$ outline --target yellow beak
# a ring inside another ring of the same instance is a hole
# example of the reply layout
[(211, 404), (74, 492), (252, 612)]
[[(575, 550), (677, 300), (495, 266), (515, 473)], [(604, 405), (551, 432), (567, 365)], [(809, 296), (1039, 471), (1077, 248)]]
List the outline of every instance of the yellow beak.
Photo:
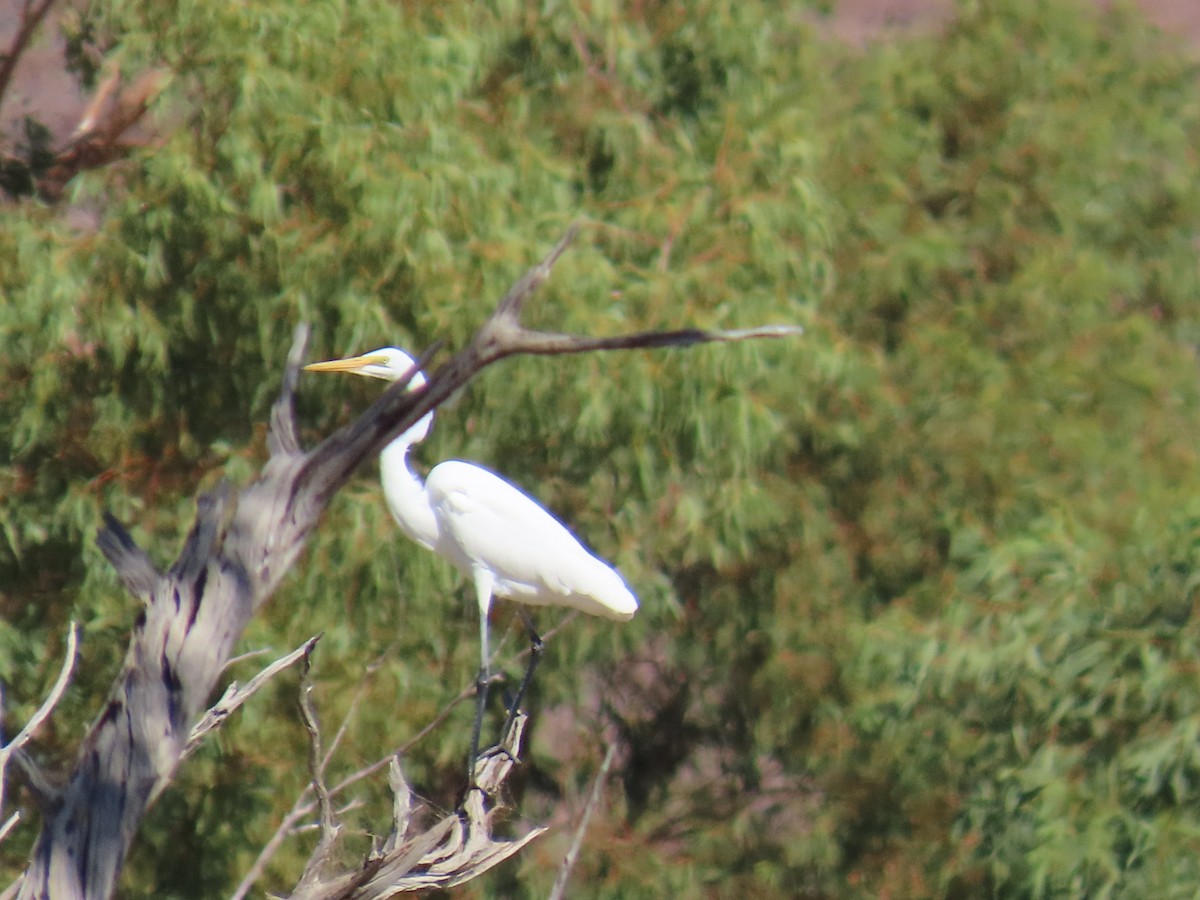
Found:
[(350, 372), (355, 373), (372, 364), (383, 365), (387, 364), (387, 358), (381, 355), (367, 355), (313, 363), (305, 366), (303, 371), (320, 372)]

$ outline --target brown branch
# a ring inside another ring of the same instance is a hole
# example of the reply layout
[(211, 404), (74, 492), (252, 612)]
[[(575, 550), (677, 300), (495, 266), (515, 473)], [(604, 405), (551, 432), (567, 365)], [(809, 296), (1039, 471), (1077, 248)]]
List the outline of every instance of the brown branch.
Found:
[(44, 0), (36, 4), (31, 0), (25, 0), (21, 13), (21, 22), (7, 52), (0, 57), (0, 109), (2, 106), (17, 66), (32, 38), (53, 5), (54, 0)]
[[(161, 575), (114, 520), (108, 519), (97, 541), (125, 585), (144, 599), (145, 607), (135, 627), (121, 672), (104, 708), (86, 736), (57, 808), (47, 815), (19, 891), (19, 897), (104, 898), (112, 894), (127, 851), (146, 810), (172, 779), (190, 734), (248, 622), (273, 593), (298, 556), (324, 508), (362, 462), (377, 456), (388, 442), (461, 389), (486, 366), (513, 353), (578, 353), (591, 349), (679, 346), (797, 333), (792, 327), (743, 331), (703, 331), (651, 332), (605, 339), (543, 334), (520, 326), (521, 307), (545, 278), (573, 235), (573, 228), (546, 258), (520, 279), (468, 345), (435, 372), (424, 388), (410, 393), (402, 382), (392, 386), (355, 421), (304, 453), (297, 440), (293, 397), (307, 332), (298, 328), (280, 396), (271, 413), (270, 457), (256, 480), (234, 496), (227, 487), (199, 499), (195, 524), (176, 562)], [(468, 791), (467, 804), (484, 803), (480, 791)], [(470, 844), (474, 831), (461, 836)]]
[[(105, 77), (99, 83), (71, 135), (57, 147), (48, 163), (34, 163), (32, 158), (25, 159), (0, 147), (0, 163), (13, 167), (27, 176), (29, 183), (13, 189), (17, 194), (34, 189), (41, 198), (50, 203), (58, 201), (69, 182), (82, 171), (101, 167), (125, 157), (140, 142), (130, 134), (142, 120), (168, 81), (168, 72), (162, 68), (148, 68), (127, 81), (117, 66), (111, 66)], [(33, 38), (53, 6), (55, 0), (25, 0), (21, 10), (19, 25), (7, 52), (0, 55), (0, 109), (9, 91), (18, 66)]]
[(140, 143), (129, 134), (144, 117), (169, 80), (165, 69), (151, 68), (142, 72), (128, 83), (124, 83), (119, 70), (114, 70), (100, 85), (71, 136), (55, 154), (54, 159), (37, 179), (37, 190), (40, 197), (49, 204), (59, 200), (68, 183), (81, 172), (102, 167), (125, 157)]

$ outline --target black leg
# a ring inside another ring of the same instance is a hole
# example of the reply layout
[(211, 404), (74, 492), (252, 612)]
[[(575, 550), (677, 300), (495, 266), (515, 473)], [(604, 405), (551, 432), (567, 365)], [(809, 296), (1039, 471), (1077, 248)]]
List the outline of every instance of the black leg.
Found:
[(526, 627), (530, 640), (530, 651), (529, 660), (524, 675), (517, 692), (508, 709), (508, 713), (501, 734), (501, 744), (506, 740), (537, 666), (540, 661), (544, 648), (544, 644), (534, 625), (531, 617), (524, 606), (518, 606), (518, 610)]
[(490, 674), (486, 668), (481, 668), (476, 679), (476, 712), (473, 726), (468, 765), (468, 783), (473, 786), (475, 782), (475, 766), (478, 758), (479, 744), (483, 719), (485, 712)]
[(479, 743), (483, 718), (485, 713), (490, 674), (489, 631), (489, 612), (492, 596), (493, 579), (489, 572), (482, 571), (475, 574), (475, 582), (480, 618), (480, 655), (481, 665), (476, 680), (476, 713), (472, 731), (472, 735), (468, 765), (468, 786), (475, 786), (475, 768), (478, 757)]

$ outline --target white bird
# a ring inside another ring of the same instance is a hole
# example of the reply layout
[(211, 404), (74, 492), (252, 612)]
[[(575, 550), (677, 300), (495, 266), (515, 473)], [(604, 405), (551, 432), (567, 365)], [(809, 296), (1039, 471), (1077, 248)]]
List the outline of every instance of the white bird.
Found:
[[(562, 606), (618, 621), (631, 620), (639, 605), (620, 573), (585, 548), (559, 520), (521, 490), (488, 469), (462, 460), (445, 460), (434, 467), (423, 482), (408, 464), (410, 448), (428, 435), (434, 417), (432, 411), (386, 446), (380, 456), (383, 491), (390, 512), (406, 536), (446, 559), (473, 581), (480, 615), (481, 666), (477, 682), (477, 706), (469, 766), (474, 767), (489, 678), (488, 619), (493, 596), (533, 606)], [(346, 372), (393, 382), (407, 376), (416, 366), (415, 360), (403, 351), (389, 346), (355, 357), (311, 364), (304, 368), (316, 372)], [(533, 644), (529, 667), (508, 714), (510, 723), (539, 658), (541, 643), (527, 614), (521, 610)], [(418, 370), (409, 381), (409, 390), (418, 390), (427, 384), (426, 376)]]

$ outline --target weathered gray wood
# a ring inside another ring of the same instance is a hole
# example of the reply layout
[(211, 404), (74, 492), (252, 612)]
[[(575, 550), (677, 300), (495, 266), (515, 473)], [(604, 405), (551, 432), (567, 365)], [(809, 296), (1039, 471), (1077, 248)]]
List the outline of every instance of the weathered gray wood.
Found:
[[(495, 809), (488, 809), (488, 801), (499, 789), (517, 762), (516, 754), (527, 718), (521, 714), (516, 717), (502, 749), (477, 760), (475, 770), (475, 785), (456, 812), (443, 816), (419, 834), (409, 834), (413, 815), (412, 793), (402, 775), (398, 759), (392, 759), (389, 776), (394, 795), (392, 830), (381, 847), (351, 871), (329, 872), (328, 859), (315, 857), (289, 900), (384, 900), (402, 894), (448, 888), (470, 881), (512, 856), (547, 830), (537, 826), (518, 839), (496, 839), (491, 832)], [(321, 845), (331, 844), (329, 837), (337, 831), (335, 824), (323, 822)]]
[[(545, 278), (575, 232), (573, 228), (546, 258), (516, 283), (468, 346), (435, 372), (424, 389), (409, 394), (404, 383), (395, 384), (356, 420), (306, 453), (299, 446), (293, 400), (307, 335), (301, 328), (289, 357), (280, 397), (272, 409), (268, 460), (258, 478), (235, 496), (226, 486), (199, 498), (195, 523), (176, 562), (162, 574), (116, 520), (109, 517), (96, 540), (125, 586), (146, 605), (135, 626), (122, 669), (104, 708), (86, 736), (57, 807), (47, 814), (17, 896), (24, 898), (104, 898), (111, 895), (142, 816), (173, 777), (191, 732), (247, 624), (296, 560), (324, 508), (361, 463), (378, 455), (389, 441), (462, 388), (482, 368), (506, 356), (523, 353), (553, 354), (642, 347), (678, 346), (796, 333), (791, 326), (748, 332), (651, 332), (604, 339), (544, 334), (524, 329), (518, 322), (522, 305)], [(433, 881), (444, 884), (460, 883), (440, 873)]]
[(97, 537), (97, 545), (116, 570), (125, 588), (145, 603), (149, 601), (152, 592), (163, 575), (142, 549), (138, 547), (122, 524), (106, 510), (103, 514), (105, 525)]

